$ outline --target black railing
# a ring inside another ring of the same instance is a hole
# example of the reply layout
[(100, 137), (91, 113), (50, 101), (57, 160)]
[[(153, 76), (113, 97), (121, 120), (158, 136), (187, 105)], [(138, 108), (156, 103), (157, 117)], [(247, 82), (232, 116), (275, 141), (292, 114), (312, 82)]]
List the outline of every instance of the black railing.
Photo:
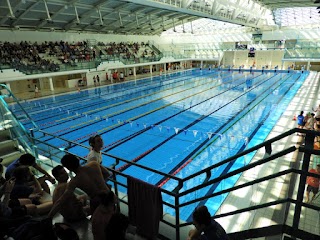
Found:
[[(198, 172), (182, 179), (172, 175), (166, 174), (148, 167), (105, 153), (102, 154), (114, 159), (114, 163), (110, 169), (114, 173), (112, 181), (114, 185), (115, 191), (118, 195), (118, 186), (127, 187), (125, 183), (117, 181), (117, 176), (127, 177), (127, 175), (114, 169), (120, 161), (149, 171), (162, 176), (167, 179), (171, 179), (177, 182), (176, 191), (169, 191), (161, 188), (162, 192), (174, 198), (174, 203), (164, 201), (163, 204), (175, 210), (175, 222), (173, 223), (165, 219), (161, 221), (176, 230), (175, 239), (181, 239), (181, 234), (180, 229), (193, 223), (189, 222), (181, 223), (179, 218), (181, 208), (197, 203), (210, 200), (225, 194), (233, 193), (234, 191), (243, 189), (290, 175), (295, 175), (300, 177), (298, 182), (299, 186), (297, 195), (288, 192), (285, 197), (273, 201), (261, 202), (254, 206), (250, 206), (226, 213), (216, 214), (213, 218), (221, 218), (272, 207), (279, 205), (285, 207), (286, 204), (293, 204), (295, 207), (292, 226), (288, 226), (282, 221), (274, 226), (268, 226), (275, 231), (266, 231), (264, 236), (286, 233), (296, 237), (305, 236), (313, 237), (315, 235), (299, 229), (301, 208), (304, 207), (319, 211), (320, 207), (309, 204), (303, 202), (303, 198), (307, 175), (317, 176), (308, 172), (311, 154), (320, 155), (320, 150), (313, 150), (313, 139), (320, 134), (314, 131), (309, 131), (301, 129), (293, 129), (244, 151)], [(246, 171), (271, 162), (272, 161), (282, 161), (282, 158), (296, 151), (304, 154), (302, 166), (298, 168), (290, 167), (284, 170), (231, 187), (202, 196), (198, 196), (188, 201), (181, 202), (181, 198), (186, 195), (196, 193), (197, 191), (229, 179), (229, 178), (246, 172)], [(259, 160), (248, 164), (235, 170), (230, 171), (218, 177), (203, 182), (203, 184), (196, 186), (184, 191), (181, 190), (183, 185), (191, 179), (197, 178), (203, 174), (211, 177), (211, 171), (218, 167), (262, 149), (266, 154)], [(304, 147), (290, 146), (282, 149), (276, 152), (273, 152), (272, 145), (279, 145), (277, 141), (296, 135), (297, 132), (306, 134)], [(260, 230), (266, 229), (266, 227), (248, 229), (230, 234), (231, 239), (246, 239), (256, 237), (263, 235)], [(62, 154), (68, 152), (68, 149), (58, 149), (54, 146), (49, 146)], [(46, 144), (35, 137), (34, 141), (37, 146), (42, 146)], [(72, 147), (80, 144), (74, 142), (70, 142), (68, 140), (57, 137), (61, 140), (69, 142)], [(39, 151), (45, 152), (46, 150), (39, 147)], [(55, 135), (39, 131), (45, 134), (54, 136)], [(127, 204), (125, 200), (121, 200), (123, 204)], [(285, 220), (287, 216), (283, 216)]]

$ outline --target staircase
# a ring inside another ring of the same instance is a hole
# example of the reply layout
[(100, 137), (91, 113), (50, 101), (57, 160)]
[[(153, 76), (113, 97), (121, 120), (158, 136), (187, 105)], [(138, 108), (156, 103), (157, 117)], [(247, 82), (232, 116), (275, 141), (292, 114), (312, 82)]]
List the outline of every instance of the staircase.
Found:
[(14, 139), (12, 138), (11, 134), (10, 129), (2, 128), (0, 128), (0, 158), (2, 158), (3, 159), (2, 164), (5, 166), (7, 166), (12, 162), (18, 158), (24, 153), (20, 151), (18, 142)]

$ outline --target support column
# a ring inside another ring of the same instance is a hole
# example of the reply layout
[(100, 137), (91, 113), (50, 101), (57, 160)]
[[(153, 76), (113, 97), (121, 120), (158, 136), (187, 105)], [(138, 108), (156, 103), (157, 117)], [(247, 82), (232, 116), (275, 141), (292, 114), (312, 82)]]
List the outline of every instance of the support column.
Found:
[(272, 69), (273, 53), (275, 51), (271, 51), (271, 58), (269, 64), (270, 68), (269, 66), (269, 69)]
[[(8, 90), (10, 90), (12, 93), (10, 84), (11, 83), (7, 82), (4, 84), (7, 86)], [(11, 95), (9, 95), (9, 93), (6, 89), (1, 90), (3, 91), (0, 90), (2, 95), (2, 92), (4, 94), (8, 94), (10, 97)]]
[[(12, 92), (11, 89), (10, 83), (9, 82), (5, 82), (7, 83), (5, 84), (10, 91)], [(2, 90), (7, 94), (10, 94), (8, 93), (10, 92), (7, 93), (7, 92), (6, 88), (5, 90)]]
[(166, 63), (163, 64), (163, 69), (166, 74), (167, 69), (166, 68)]
[(51, 91), (54, 91), (53, 80), (52, 82), (52, 77), (50, 77), (48, 78), (49, 86)]
[(135, 78), (136, 76), (136, 67), (133, 67), (133, 74)]
[(203, 60), (201, 60), (200, 67), (202, 70), (203, 66)]
[(152, 74), (152, 70), (153, 72), (152, 67), (152, 65), (149, 66), (150, 72), (151, 76)]
[(308, 61), (307, 66), (307, 70), (310, 70), (310, 61)]

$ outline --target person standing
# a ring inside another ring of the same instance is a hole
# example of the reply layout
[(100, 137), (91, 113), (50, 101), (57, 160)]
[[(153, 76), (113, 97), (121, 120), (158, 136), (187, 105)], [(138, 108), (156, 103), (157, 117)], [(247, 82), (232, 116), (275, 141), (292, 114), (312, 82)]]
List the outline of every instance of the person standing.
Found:
[[(63, 217), (69, 222), (74, 221), (78, 221), (85, 218), (87, 216), (89, 208), (86, 204), (87, 196), (85, 195), (81, 195), (77, 196), (74, 194), (70, 194), (67, 201), (65, 203), (61, 208), (60, 212)], [(53, 203), (54, 203), (60, 198), (67, 188), (69, 176), (67, 172), (65, 170), (63, 166), (59, 165), (58, 165), (52, 169), (52, 174), (56, 179), (58, 181), (58, 185), (55, 187), (52, 198)]]
[[(298, 127), (299, 129), (303, 129), (303, 128), (305, 124), (305, 121), (304, 123), (305, 118), (303, 114), (305, 113), (302, 111), (301, 111), (299, 115), (297, 117), (297, 121)], [(299, 132), (298, 135), (300, 135)]]
[(95, 86), (96, 88), (96, 76), (93, 76), (94, 87)]
[(308, 202), (310, 201), (310, 192), (314, 193), (313, 194), (313, 196), (311, 200), (312, 201), (313, 201), (315, 197), (319, 190), (320, 179), (320, 165), (319, 163), (316, 167), (316, 169), (310, 169), (309, 172), (310, 173), (318, 174), (319, 176), (319, 177), (308, 176), (307, 179), (306, 199), (307, 203)]
[(98, 74), (96, 77), (97, 85), (101, 86), (100, 85), (100, 78)]
[(34, 90), (35, 94), (35, 98), (39, 97), (39, 90), (37, 86), (38, 85), (35, 85), (35, 89)]
[(124, 81), (124, 76), (123, 72), (120, 72), (120, 76), (119, 74), (120, 78), (120, 81)]
[(68, 199), (70, 194), (73, 194), (76, 188), (80, 189), (87, 194), (90, 200), (90, 205), (91, 213), (94, 213), (95, 209), (99, 206), (100, 202), (99, 194), (104, 193), (110, 192), (110, 189), (106, 183), (106, 181), (112, 174), (104, 167), (99, 164), (95, 161), (92, 161), (83, 166), (80, 163), (79, 159), (74, 155), (70, 154), (65, 154), (61, 160), (61, 164), (71, 172), (75, 173), (75, 177), (70, 180), (65, 191), (62, 195), (54, 204), (48, 216), (48, 217), (52, 217), (59, 212), (65, 203)]
[(96, 135), (89, 138), (89, 145), (92, 147), (87, 157), (88, 161), (88, 162), (95, 161), (99, 163), (100, 165), (102, 162), (102, 156), (101, 151), (103, 147), (103, 140), (100, 135)]

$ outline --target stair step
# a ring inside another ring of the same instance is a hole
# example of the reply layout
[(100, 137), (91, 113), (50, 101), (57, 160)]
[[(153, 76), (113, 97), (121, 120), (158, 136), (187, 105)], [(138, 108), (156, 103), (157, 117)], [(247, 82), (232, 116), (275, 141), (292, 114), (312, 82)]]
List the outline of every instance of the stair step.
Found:
[(1, 141), (0, 148), (0, 156), (8, 154), (11, 152), (13, 152), (17, 151), (17, 144), (15, 140), (8, 139), (10, 140)]
[(4, 129), (0, 130), (0, 142), (2, 142), (2, 141), (10, 139), (10, 133), (9, 129)]
[(1, 158), (3, 159), (2, 164), (3, 165), (7, 167), (7, 166), (20, 157), (20, 156), (24, 153), (19, 151), (15, 150), (17, 151), (11, 152), (9, 153), (4, 155), (0, 155), (0, 159)]

